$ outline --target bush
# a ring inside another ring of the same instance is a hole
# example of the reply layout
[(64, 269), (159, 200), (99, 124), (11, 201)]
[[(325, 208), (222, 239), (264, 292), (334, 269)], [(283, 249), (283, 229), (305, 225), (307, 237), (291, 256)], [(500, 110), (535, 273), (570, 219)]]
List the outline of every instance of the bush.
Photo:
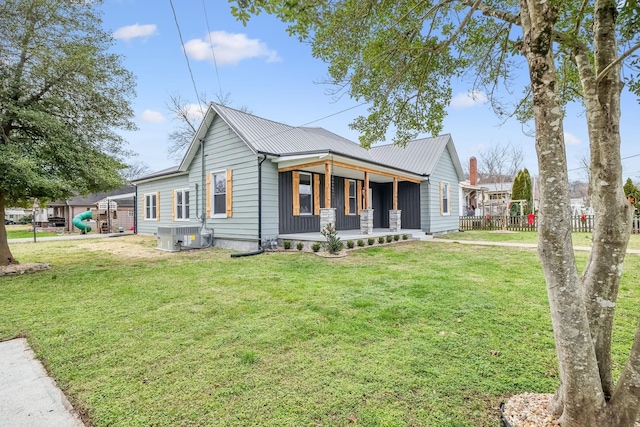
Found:
[(311, 249), (312, 247), (313, 252), (318, 252), (321, 247), (321, 244), (319, 242), (315, 242), (314, 244), (313, 242)]
[(325, 247), (330, 254), (336, 254), (340, 252), (343, 248), (344, 244), (337, 235), (337, 232), (335, 228), (332, 224), (328, 224), (321, 232), (321, 233), (326, 239)]
[(378, 242), (379, 244), (383, 244), (385, 241), (385, 237), (383, 236), (379, 236), (378, 238)]
[(354, 246), (354, 242), (353, 240), (349, 240), (345, 243), (347, 244), (347, 248), (351, 249), (354, 248), (355, 244)]
[(291, 248), (291, 243), (293, 243), (289, 240), (284, 240), (283, 245), (284, 249), (287, 250)]
[(296, 246), (298, 251), (302, 251), (304, 247), (304, 244), (302, 242), (298, 242)]
[(392, 242), (393, 238), (393, 236), (389, 235), (387, 235), (386, 238), (386, 242), (388, 243)]
[(368, 245), (373, 245), (375, 243), (375, 239), (373, 237), (369, 237), (371, 238), (368, 238)]
[(394, 235), (393, 238), (394, 241), (399, 241), (400, 237), (400, 235)]
[(403, 234), (402, 237), (403, 240), (408, 240), (409, 237), (408, 234)]
[(363, 239), (358, 239), (357, 242), (357, 246), (359, 247), (363, 247), (365, 243)]

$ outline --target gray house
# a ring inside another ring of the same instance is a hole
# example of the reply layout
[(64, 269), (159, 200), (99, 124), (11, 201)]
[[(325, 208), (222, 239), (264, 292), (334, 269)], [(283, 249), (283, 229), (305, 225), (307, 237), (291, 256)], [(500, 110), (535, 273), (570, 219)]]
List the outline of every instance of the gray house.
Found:
[(216, 104), (211, 104), (191, 144), (180, 165), (136, 179), (138, 207), (138, 233), (155, 235), (160, 227), (201, 226), (212, 229), (216, 246), (238, 249), (254, 249), (259, 241), (271, 240), (290, 233), (317, 233), (330, 222), (339, 230), (370, 234), (373, 229), (409, 230), (436, 234), (459, 230), (459, 183), (463, 178), (463, 171), (450, 135), (410, 141), (404, 149), (390, 144), (366, 150), (355, 143), (321, 128), (289, 126)]

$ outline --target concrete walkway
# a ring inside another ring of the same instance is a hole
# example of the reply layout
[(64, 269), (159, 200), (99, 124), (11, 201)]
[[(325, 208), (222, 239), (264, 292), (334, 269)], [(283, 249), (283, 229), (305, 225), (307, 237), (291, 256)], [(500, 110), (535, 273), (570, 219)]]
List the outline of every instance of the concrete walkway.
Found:
[[(501, 246), (506, 247), (527, 248), (536, 249), (538, 244), (534, 243), (506, 242), (475, 241), (469, 240), (443, 239), (444, 238), (435, 238), (431, 240), (434, 242), (449, 243), (455, 243), (471, 245), (488, 246)], [(581, 251), (590, 251), (592, 248), (585, 246), (573, 246), (574, 250)], [(640, 250), (636, 249), (627, 249), (626, 254), (636, 254), (640, 255)]]
[(34, 354), (28, 345), (26, 339), (22, 338), (0, 342), (0, 427), (85, 427), (62, 392), (48, 375), (41, 363), (35, 359)]

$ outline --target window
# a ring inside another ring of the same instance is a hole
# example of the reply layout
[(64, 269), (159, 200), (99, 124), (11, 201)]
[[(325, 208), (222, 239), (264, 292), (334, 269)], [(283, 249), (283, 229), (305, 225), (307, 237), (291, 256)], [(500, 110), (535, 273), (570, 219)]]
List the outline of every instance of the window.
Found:
[(158, 216), (158, 193), (151, 193), (149, 194), (145, 194), (144, 203), (145, 201), (144, 212), (144, 220), (155, 220), (159, 219)]
[(345, 214), (350, 215), (357, 215), (357, 201), (356, 180), (346, 180), (345, 186), (346, 198), (345, 196), (346, 208), (347, 206)]
[(450, 187), (449, 183), (441, 182), (440, 187), (441, 215), (450, 215), (450, 210), (451, 212), (450, 206), (451, 202), (450, 191)]
[(222, 215), (226, 216), (226, 201), (227, 187), (226, 183), (227, 179), (226, 174), (226, 170), (218, 173), (213, 173), (213, 215)]
[(299, 177), (299, 192), (300, 214), (304, 214), (311, 215), (313, 212), (313, 203), (312, 180), (312, 176), (310, 173), (306, 173), (300, 172)]
[(175, 215), (174, 220), (189, 220), (189, 190), (175, 190), (174, 194), (175, 202)]

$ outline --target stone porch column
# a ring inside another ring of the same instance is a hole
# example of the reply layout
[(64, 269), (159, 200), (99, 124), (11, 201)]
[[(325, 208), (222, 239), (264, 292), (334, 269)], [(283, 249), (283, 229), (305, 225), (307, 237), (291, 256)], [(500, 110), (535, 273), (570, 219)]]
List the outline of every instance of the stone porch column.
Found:
[(373, 230), (373, 219), (374, 209), (362, 209), (360, 216), (360, 229), (362, 234), (372, 234)]
[(401, 229), (401, 210), (390, 210), (389, 213), (389, 228), (390, 232), (399, 232)]
[(335, 228), (336, 222), (336, 208), (320, 208), (320, 231), (324, 230), (331, 223)]

